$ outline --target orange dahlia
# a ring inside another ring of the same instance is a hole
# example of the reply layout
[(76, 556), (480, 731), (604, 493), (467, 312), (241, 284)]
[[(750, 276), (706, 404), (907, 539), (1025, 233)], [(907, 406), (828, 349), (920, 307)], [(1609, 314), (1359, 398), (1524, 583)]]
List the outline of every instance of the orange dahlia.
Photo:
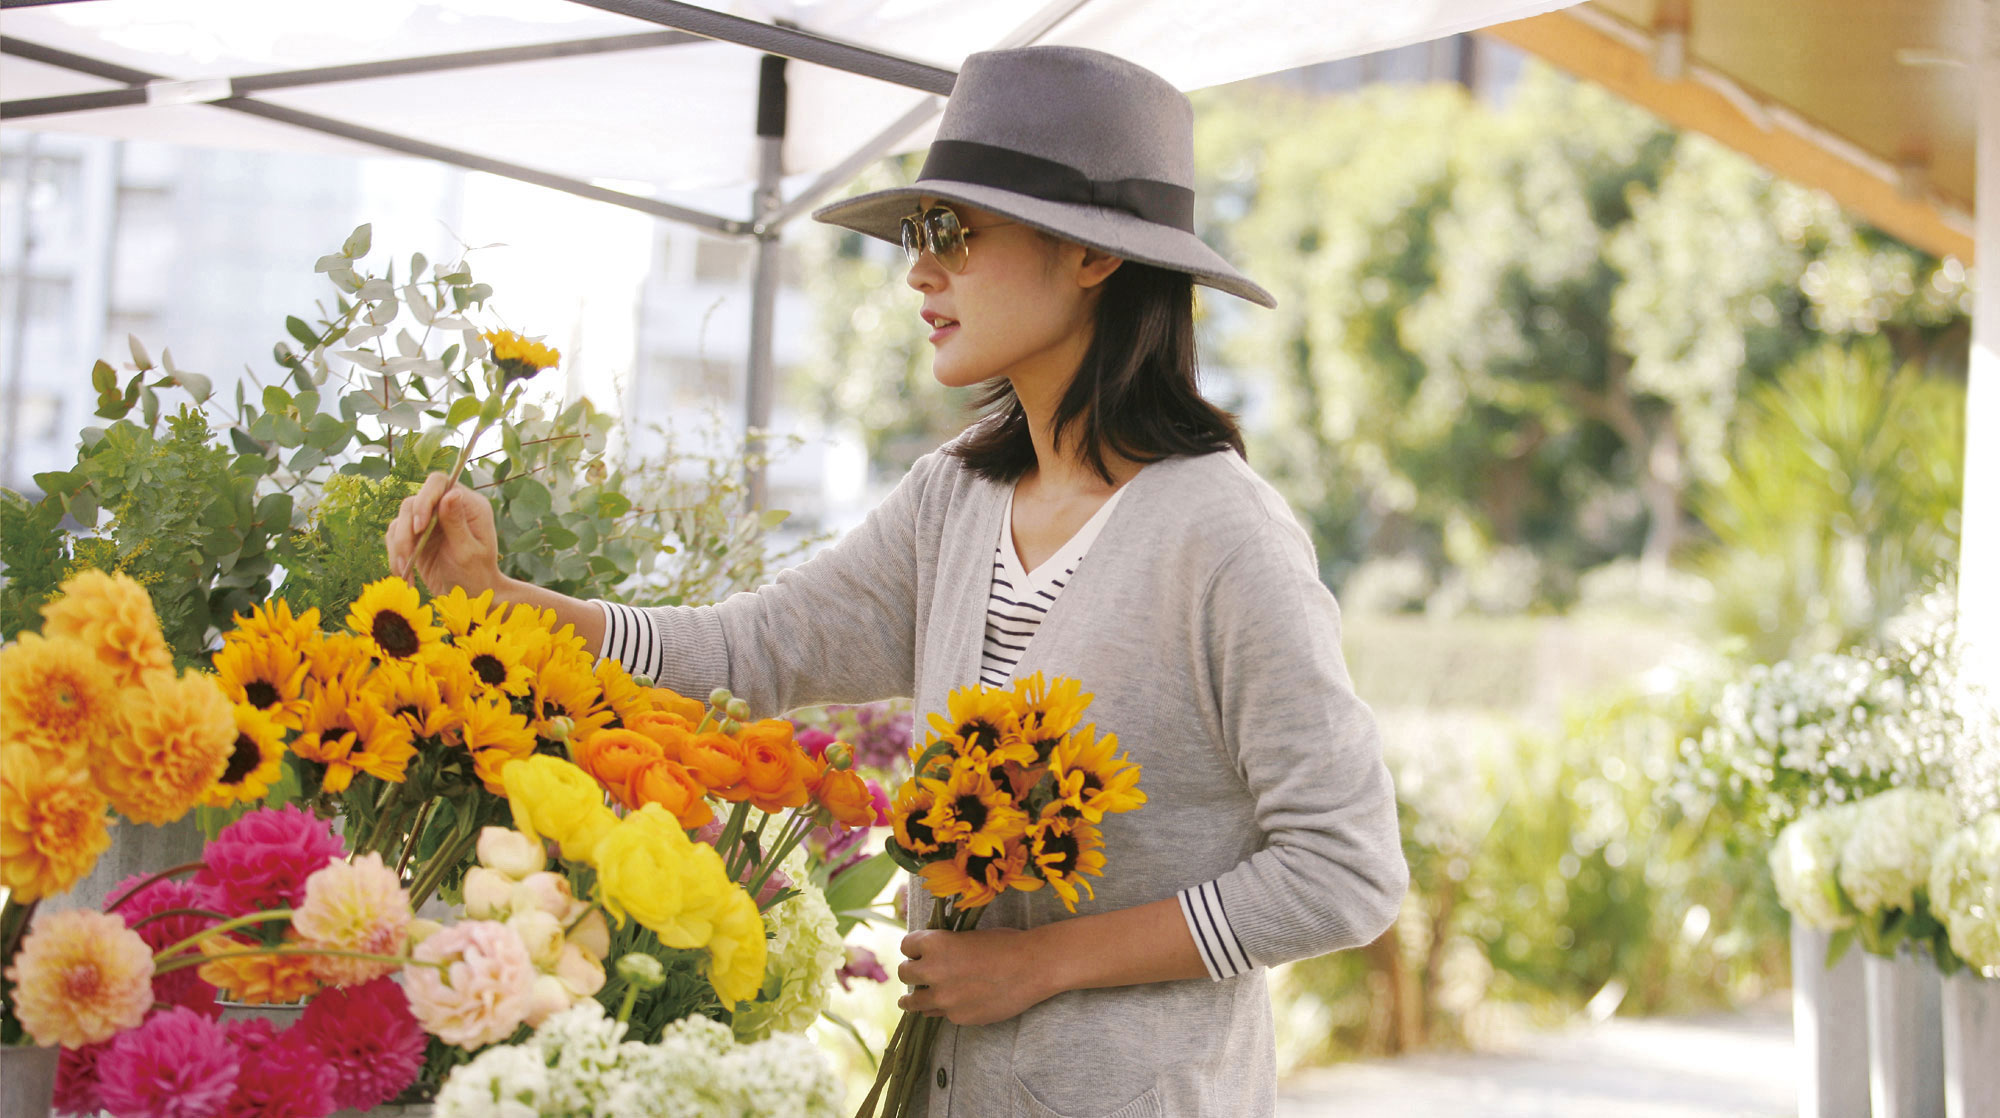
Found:
[(233, 706), (212, 678), (191, 672), (178, 677), (168, 674), (150, 676), (143, 691), (132, 696), (125, 707), (125, 732), (91, 755), (91, 770), (114, 807), (133, 821), (157, 824), (175, 821), (198, 803), (223, 774), (236, 746), (237, 727)]
[(111, 669), (121, 686), (136, 686), (146, 674), (172, 670), (172, 657), (151, 599), (145, 588), (127, 574), (85, 570), (62, 583), (59, 597), (43, 607), (43, 635), (51, 639), (74, 639), (91, 648), (95, 655)]
[(253, 1004), (294, 1003), (316, 992), (320, 985), (314, 974), (314, 956), (290, 954), (257, 954), (218, 958), (225, 953), (254, 950), (262, 946), (254, 941), (219, 934), (199, 941), (200, 951), (210, 960), (199, 966), (197, 973), (202, 980), (215, 987), (231, 1000)]
[(116, 676), (86, 645), (73, 640), (53, 640), (26, 631), (0, 653), (0, 722), (10, 740), (30, 737), (59, 749), (64, 755), (81, 760), (100, 751), (121, 732), (122, 698)]
[(154, 1002), (152, 949), (118, 916), (83, 909), (42, 914), (24, 940), (7, 976), (17, 984), (13, 993), (17, 1017), (39, 1045), (77, 1048), (105, 1041), (141, 1023)]
[(106, 800), (82, 765), (61, 763), (25, 745), (12, 743), (0, 748), (0, 884), (9, 888), (16, 903), (27, 903), (66, 892), (88, 874), (110, 842)]

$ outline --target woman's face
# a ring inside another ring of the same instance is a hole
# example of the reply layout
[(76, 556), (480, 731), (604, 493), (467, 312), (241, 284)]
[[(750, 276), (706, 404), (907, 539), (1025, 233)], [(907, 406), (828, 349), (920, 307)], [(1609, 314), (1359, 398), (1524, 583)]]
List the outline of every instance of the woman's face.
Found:
[[(968, 232), (966, 265), (957, 273), (946, 271), (928, 250), (910, 268), (906, 282), (924, 296), (920, 312), (932, 328), (935, 379), (949, 387), (970, 386), (1002, 375), (1014, 380), (1018, 391), (1026, 381), (1066, 381), (1079, 365), (1089, 343), (1098, 287), (1118, 264), (1118, 259), (1055, 238), (986, 210), (958, 203), (948, 203)], [(937, 203), (926, 197), (919, 202), (924, 210)]]

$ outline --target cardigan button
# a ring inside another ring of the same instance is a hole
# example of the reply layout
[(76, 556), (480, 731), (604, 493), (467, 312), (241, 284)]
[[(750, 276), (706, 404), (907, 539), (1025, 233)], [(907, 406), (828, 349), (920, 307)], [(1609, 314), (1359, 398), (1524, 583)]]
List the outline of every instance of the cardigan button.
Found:
[(937, 1087), (940, 1089), (946, 1088), (948, 1080), (947, 1073), (943, 1067), (938, 1067), (935, 1079)]

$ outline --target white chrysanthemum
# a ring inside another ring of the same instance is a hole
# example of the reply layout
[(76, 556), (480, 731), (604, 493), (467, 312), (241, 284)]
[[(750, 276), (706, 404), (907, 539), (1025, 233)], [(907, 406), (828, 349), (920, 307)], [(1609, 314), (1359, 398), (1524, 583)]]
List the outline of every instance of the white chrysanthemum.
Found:
[(1935, 852), (1928, 881), (1931, 913), (1947, 928), (1952, 951), (1970, 966), (1990, 972), (2000, 968), (2000, 813), (1986, 815), (1951, 835)]
[(608, 1107), (609, 1093), (629, 1076), (623, 1064), (626, 1049), (638, 1046), (622, 1043), (628, 1027), (605, 1014), (600, 1003), (587, 997), (570, 1009), (551, 1016), (538, 1028), (526, 1047), (539, 1052), (550, 1073), (546, 1107), (553, 1114), (617, 1113)]
[(736, 1037), (746, 1043), (777, 1033), (801, 1033), (815, 1021), (827, 1005), (837, 970), (844, 964), (846, 949), (835, 918), (820, 889), (807, 880), (808, 871), (803, 856), (796, 853), (784, 867), (801, 892), (763, 914), (772, 938), (768, 946), (767, 981), (775, 976), (781, 984), (776, 999), (745, 1002), (736, 1008), (733, 1019)]
[(1861, 802), (1853, 827), (1841, 849), (1837, 878), (1859, 914), (1870, 916), (1890, 910), (1912, 911), (1918, 888), (1927, 888), (1933, 852), (1958, 826), (1951, 800), (1940, 793), (1910, 789), (1894, 789)]
[(1841, 898), (1836, 879), (1840, 853), (1855, 824), (1859, 807), (1850, 803), (1809, 812), (1780, 831), (1770, 853), (1770, 865), (1779, 899), (1787, 911), (1807, 926), (1828, 931), (1849, 927), (1855, 918)]
[(814, 1043), (803, 1036), (781, 1033), (739, 1050), (734, 1060), (741, 1113), (798, 1115), (802, 1118), (837, 1118), (845, 1099), (841, 1084)]
[(537, 1118), (547, 1112), (544, 1107), (550, 1084), (550, 1071), (537, 1051), (526, 1047), (501, 1046), (488, 1049), (470, 1062), (453, 1070), (439, 1090), (434, 1106), (434, 1118)]

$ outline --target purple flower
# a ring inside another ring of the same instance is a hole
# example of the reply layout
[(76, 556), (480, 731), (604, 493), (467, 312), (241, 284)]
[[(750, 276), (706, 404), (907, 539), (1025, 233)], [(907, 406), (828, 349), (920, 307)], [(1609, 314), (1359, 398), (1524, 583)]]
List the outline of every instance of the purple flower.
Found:
[(880, 983), (886, 983), (890, 978), (872, 951), (864, 947), (848, 945), (845, 964), (835, 973), (844, 991), (850, 989), (850, 979), (864, 978)]

